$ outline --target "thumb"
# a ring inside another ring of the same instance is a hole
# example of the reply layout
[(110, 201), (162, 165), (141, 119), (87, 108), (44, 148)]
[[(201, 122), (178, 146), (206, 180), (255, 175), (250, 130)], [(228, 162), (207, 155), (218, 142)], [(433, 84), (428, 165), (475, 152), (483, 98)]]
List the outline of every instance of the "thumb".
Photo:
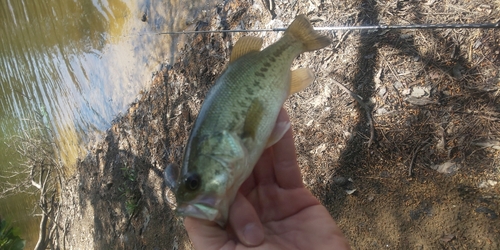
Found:
[(240, 193), (238, 193), (233, 204), (231, 205), (229, 213), (229, 222), (231, 226), (235, 232), (240, 242), (247, 246), (255, 246), (259, 245), (263, 242), (264, 238), (264, 232), (262, 224), (258, 215), (251, 203)]

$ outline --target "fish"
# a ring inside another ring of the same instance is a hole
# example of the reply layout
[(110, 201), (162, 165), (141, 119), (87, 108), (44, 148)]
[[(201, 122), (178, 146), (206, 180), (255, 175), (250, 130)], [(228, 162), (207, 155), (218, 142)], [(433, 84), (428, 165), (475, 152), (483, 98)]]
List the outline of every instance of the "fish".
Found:
[(293, 60), (303, 52), (318, 50), (331, 44), (331, 40), (313, 29), (305, 15), (298, 15), (279, 40), (262, 50), (263, 39), (247, 35), (239, 39), (233, 46), (228, 65), (208, 92), (193, 126), (185, 148), (182, 165), (170, 164), (164, 170), (165, 184), (174, 192), (177, 205), (176, 210), (177, 214), (212, 221), (224, 227), (228, 220), (229, 207), (233, 203), (239, 188), (251, 173), (257, 161), (265, 149), (279, 140), (290, 127), (290, 123), (277, 123), (277, 117), (286, 99), (291, 95), (304, 89), (314, 81), (315, 77), (311, 69), (301, 68), (290, 71)]

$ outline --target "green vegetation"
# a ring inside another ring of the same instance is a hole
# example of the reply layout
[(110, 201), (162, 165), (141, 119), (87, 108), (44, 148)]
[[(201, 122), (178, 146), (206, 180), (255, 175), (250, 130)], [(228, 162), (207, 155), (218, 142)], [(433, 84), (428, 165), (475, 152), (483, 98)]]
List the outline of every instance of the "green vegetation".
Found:
[(123, 174), (124, 180), (121, 187), (117, 188), (121, 192), (121, 196), (126, 198), (125, 204), (125, 208), (128, 214), (132, 216), (136, 213), (139, 206), (140, 198), (141, 197), (140, 192), (136, 189), (137, 181), (137, 174), (134, 168), (128, 167), (126, 163), (125, 166), (121, 168)]
[(127, 199), (126, 204), (125, 202), (126, 208), (127, 213), (131, 215), (135, 214), (136, 211), (139, 205), (139, 201), (135, 202), (135, 201), (131, 199)]
[(19, 250), (24, 249), (26, 241), (22, 239), (17, 235), (19, 234), (15, 228), (9, 226), (6, 220), (0, 218), (0, 249), (11, 250)]

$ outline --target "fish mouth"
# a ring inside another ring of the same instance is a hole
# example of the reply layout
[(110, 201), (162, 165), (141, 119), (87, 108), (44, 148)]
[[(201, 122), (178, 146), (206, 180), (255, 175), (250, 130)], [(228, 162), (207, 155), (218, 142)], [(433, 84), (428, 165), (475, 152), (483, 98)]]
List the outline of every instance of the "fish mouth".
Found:
[(202, 195), (189, 202), (181, 203), (179, 204), (176, 210), (177, 213), (182, 216), (187, 216), (212, 221), (216, 221), (220, 225), (219, 220), (220, 222), (221, 215), (219, 210), (216, 205), (221, 202), (215, 196), (209, 195)]

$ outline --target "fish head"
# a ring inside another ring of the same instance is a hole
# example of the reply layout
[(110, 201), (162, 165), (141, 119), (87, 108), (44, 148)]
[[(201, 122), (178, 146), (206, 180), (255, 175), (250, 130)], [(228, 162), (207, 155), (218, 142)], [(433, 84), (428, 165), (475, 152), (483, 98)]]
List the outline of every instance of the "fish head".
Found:
[(222, 134), (209, 137), (195, 144), (188, 143), (181, 170), (177, 165), (171, 164), (165, 170), (165, 179), (166, 183), (175, 193), (177, 205), (176, 211), (179, 215), (193, 217), (217, 222), (219, 225), (224, 226), (227, 220), (229, 208), (236, 195), (238, 187), (234, 187), (234, 174), (241, 162), (241, 149), (239, 143), (233, 144), (232, 138), (227, 138), (227, 134)]
[[(224, 201), (226, 198), (227, 184), (228, 178), (227, 173), (218, 170), (222, 169), (221, 163), (213, 158), (204, 156), (197, 156), (194, 162), (188, 164), (192, 166), (203, 166), (203, 168), (194, 167), (190, 170), (186, 171), (180, 178), (179, 185), (176, 191), (176, 195), (177, 207), (176, 212), (182, 216), (188, 216), (213, 221), (218, 221), (225, 220), (228, 212)], [(210, 170), (208, 171), (199, 171), (199, 169)]]

